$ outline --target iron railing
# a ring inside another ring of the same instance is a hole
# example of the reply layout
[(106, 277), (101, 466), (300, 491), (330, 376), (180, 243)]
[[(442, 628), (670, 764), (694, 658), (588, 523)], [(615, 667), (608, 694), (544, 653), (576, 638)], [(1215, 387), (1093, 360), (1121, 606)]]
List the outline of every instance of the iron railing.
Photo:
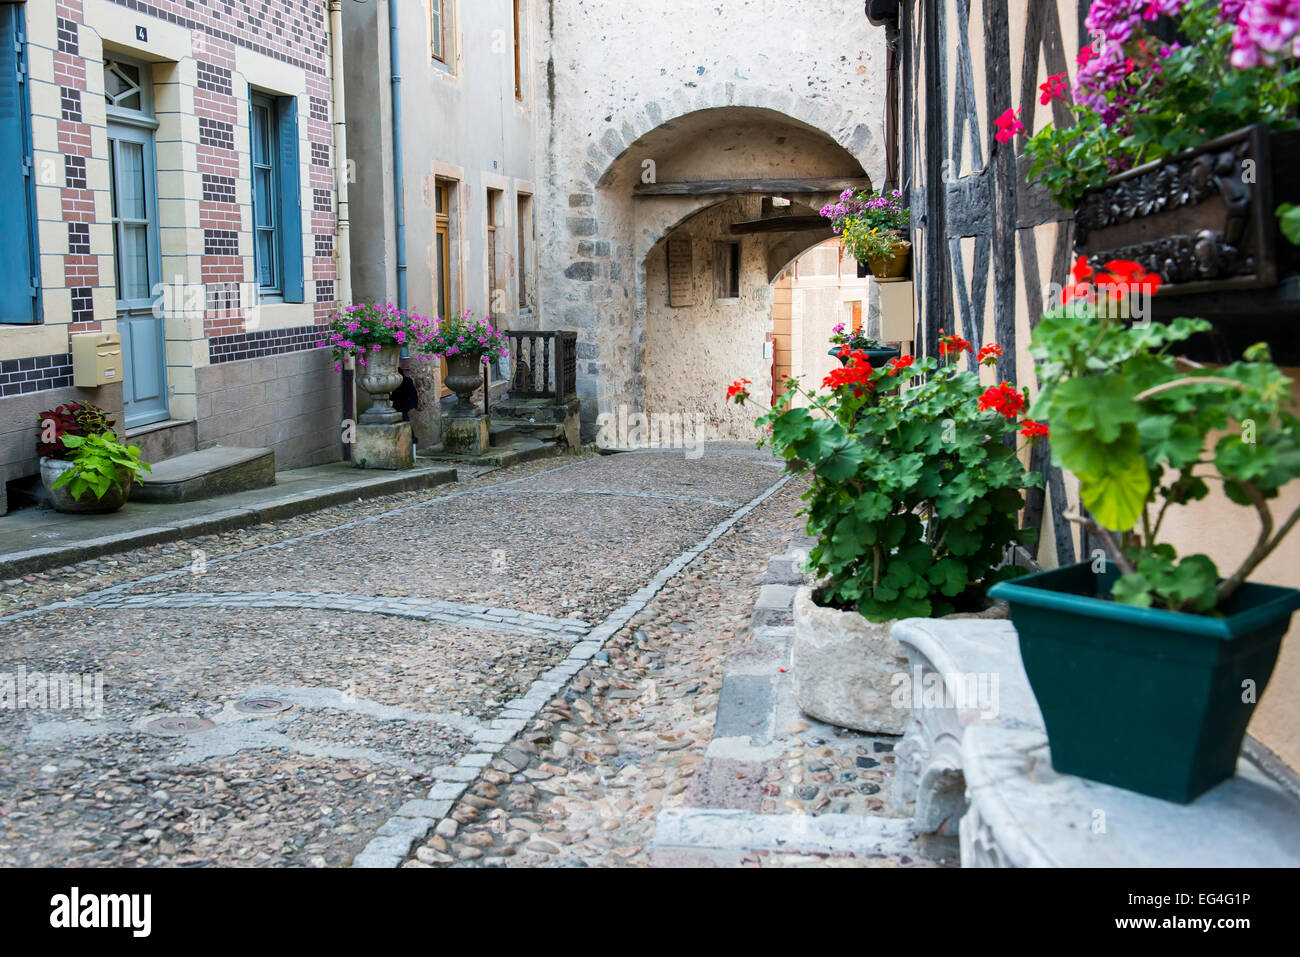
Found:
[(546, 331), (506, 331), (510, 339), (514, 368), (510, 389), (510, 396), (520, 398), (552, 398), (561, 404), (576, 395), (577, 349), (577, 331), (550, 330)]

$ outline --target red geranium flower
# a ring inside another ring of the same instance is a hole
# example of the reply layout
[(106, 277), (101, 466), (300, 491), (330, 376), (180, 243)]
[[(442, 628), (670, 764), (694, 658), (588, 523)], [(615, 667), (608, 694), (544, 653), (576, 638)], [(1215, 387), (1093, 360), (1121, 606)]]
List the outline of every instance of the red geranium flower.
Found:
[(944, 336), (941, 328), (939, 334), (940, 355), (959, 354), (963, 351), (974, 353), (973, 345), (969, 341), (958, 335)]
[(743, 405), (744, 401), (750, 397), (747, 387), (752, 384), (750, 380), (742, 378), (735, 381), (727, 388), (726, 399), (729, 403), (734, 400), (738, 405)]
[(823, 387), (831, 389), (852, 388), (855, 396), (861, 396), (865, 390), (871, 390), (872, 368), (864, 353), (855, 352), (851, 361), (848, 365), (831, 371), (822, 382)]
[(1018, 118), (1021, 110), (1009, 108), (995, 120), (996, 128), (995, 139), (1001, 143), (1008, 143), (1012, 141), (1017, 133), (1025, 133), (1025, 128)]
[(987, 389), (979, 400), (979, 410), (984, 411), (992, 409), (998, 412), (1008, 419), (1014, 419), (1025, 407), (1025, 396), (1008, 383), (1004, 381), (1001, 385)]
[(889, 360), (887, 372), (891, 375), (895, 375), (914, 364), (914, 357), (911, 355), (905, 355)]
[(1046, 438), (1049, 436), (1049, 427), (1045, 424), (1029, 419), (1023, 421), (1020, 433), (1028, 438), (1034, 439), (1039, 437)]
[(1064, 92), (1067, 86), (1068, 73), (1061, 73), (1054, 75), (1050, 75), (1045, 83), (1040, 85), (1041, 94), (1039, 102), (1043, 105), (1047, 105), (1056, 99), (1064, 97)]
[(1090, 45), (1082, 48), (1075, 59), (1079, 66), (1087, 66), (1090, 60), (1098, 56), (1097, 52)]
[(977, 362), (981, 364), (996, 365), (997, 359), (1003, 355), (1003, 348), (997, 344), (987, 344), (976, 354)]

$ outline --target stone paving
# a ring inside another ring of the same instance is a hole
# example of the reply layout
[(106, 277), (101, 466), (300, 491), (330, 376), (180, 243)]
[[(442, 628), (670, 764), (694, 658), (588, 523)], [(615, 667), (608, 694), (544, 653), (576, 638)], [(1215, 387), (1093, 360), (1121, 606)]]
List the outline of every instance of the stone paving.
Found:
[[(565, 740), (529, 739), (556, 714), (577, 729), (600, 725), (581, 704), (552, 705), (571, 688), (596, 688), (621, 716), (645, 710), (644, 691), (601, 658), (639, 662), (658, 701), (641, 721), (647, 771), (604, 740), (588, 755), (619, 759), (621, 773), (683, 790), (695, 738), (707, 740), (723, 644), (743, 632), (758, 583), (745, 579), (760, 555), (771, 551), (773, 523), (791, 528), (798, 495), (772, 460), (748, 447), (710, 447), (695, 461), (678, 451), (555, 460), (473, 477), (459, 485), (345, 506), (241, 531), (158, 547), (6, 582), (0, 607), (0, 680), (17, 675), (29, 684), (49, 673), (91, 676), (102, 683), (102, 709), (58, 710), (28, 693), (35, 708), (0, 709), (0, 864), (143, 865), (241, 864), (322, 866), (395, 864), (436, 822), (446, 832), (472, 809), (498, 829), (482, 794), (528, 748), (562, 761), (587, 751)], [(540, 793), (566, 799), (558, 775), (539, 764), (525, 780)], [(602, 849), (598, 835), (587, 844), (609, 852), (601, 862), (637, 861), (649, 839)], [(703, 585), (698, 595), (676, 594), (680, 580)], [(649, 819), (633, 806), (629, 828)]]

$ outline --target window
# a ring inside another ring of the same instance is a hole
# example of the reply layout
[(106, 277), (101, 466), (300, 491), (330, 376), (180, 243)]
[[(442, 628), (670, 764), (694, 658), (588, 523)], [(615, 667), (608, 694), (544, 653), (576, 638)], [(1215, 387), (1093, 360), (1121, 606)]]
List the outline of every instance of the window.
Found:
[(433, 58), (446, 63), (447, 31), (447, 12), (445, 8), (449, 5), (449, 0), (430, 0), (431, 54)]
[(281, 252), (274, 199), (279, 194), (277, 173), (278, 141), (275, 119), (276, 105), (270, 98), (262, 95), (254, 95), (252, 99), (250, 129), (255, 269), (260, 294), (280, 294)]
[(281, 97), (250, 91), (250, 172), (251, 182), (254, 268), (259, 298), (299, 303), (304, 301), (301, 204), (299, 184), (297, 102), (295, 97)]
[(849, 301), (844, 303), (844, 319), (845, 325), (856, 332), (861, 331), (862, 325), (862, 302), (860, 301)]
[[(0, 323), (36, 323), (41, 312), (30, 119), (26, 64), (25, 4), (5, 4), (0, 6), (0, 161), (9, 172), (0, 182), (6, 215), (0, 218), (0, 243), (7, 253), (8, 267), (0, 272)], [(12, 176), (14, 169), (21, 170), (21, 176)]]
[(513, 0), (514, 63), (514, 73), (515, 95), (516, 99), (522, 99), (523, 95), (522, 86), (521, 51), (520, 0)]
[(518, 263), (517, 271), (518, 281), (518, 303), (521, 310), (529, 308), (528, 286), (529, 268), (529, 255), (532, 244), (532, 233), (533, 225), (531, 203), (532, 196), (520, 194), (517, 201)]
[(740, 295), (740, 242), (714, 242), (714, 299), (738, 299)]
[(445, 319), (449, 314), (452, 306), (451, 283), (451, 263), (450, 258), (451, 238), (450, 233), (452, 184), (449, 180), (436, 180), (435, 191), (435, 210), (437, 278), (437, 316)]
[(497, 247), (501, 191), (488, 188), (486, 201), (487, 229), (486, 256), (487, 261), (489, 300), (488, 309), (489, 315), (493, 315), (500, 311), (504, 311), (505, 297), (500, 294)]

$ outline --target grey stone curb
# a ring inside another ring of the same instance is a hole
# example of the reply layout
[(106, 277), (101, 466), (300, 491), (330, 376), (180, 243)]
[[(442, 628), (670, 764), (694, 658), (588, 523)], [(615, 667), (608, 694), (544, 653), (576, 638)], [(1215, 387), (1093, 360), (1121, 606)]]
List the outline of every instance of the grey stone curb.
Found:
[(252, 507), (228, 509), (162, 525), (83, 540), (76, 543), (31, 549), (10, 553), (0, 561), (0, 578), (13, 578), (124, 551), (234, 530), (271, 521), (280, 520), (361, 499), (369, 499), (437, 486), (458, 481), (455, 468), (421, 469), (412, 473), (348, 482), (329, 489), (293, 494)]
[(592, 626), (578, 618), (557, 618), (515, 611), (509, 617), (487, 614), (482, 607), (421, 598), (360, 596), (342, 594), (291, 592), (180, 592), (133, 595), (104, 595), (93, 600), (69, 599), (54, 606), (46, 606), (0, 617), (1, 622), (37, 615), (53, 608), (171, 608), (226, 607), (288, 608), (368, 613), (470, 627), (500, 632), (546, 636), (563, 634), (576, 641), (583, 639)]
[[(789, 482), (794, 476), (784, 476), (713, 528), (705, 538), (678, 556), (578, 643), (561, 667), (576, 673), (600, 651), (604, 644), (637, 614), (686, 566), (750, 513)], [(427, 796), (430, 801), (455, 801), (464, 793), (495, 754), (519, 732), (503, 727), (484, 729), (474, 734), (474, 751), (462, 758), (455, 768), (439, 768), (435, 773), (435, 784)], [(416, 841), (425, 839), (439, 822), (431, 818), (402, 816), (400, 811), (383, 826), (354, 860), (353, 867), (400, 867)], [(550, 679), (549, 672), (534, 681), (523, 697), (506, 703), (507, 710), (527, 717), (496, 720), (494, 724), (518, 725), (521, 732), (568, 683)], [(405, 834), (413, 832), (409, 825), (388, 826), (399, 819), (427, 823), (427, 829), (406, 841)], [(392, 835), (396, 827), (403, 827), (400, 838)], [(471, 769), (475, 773), (466, 780), (462, 780)]]

